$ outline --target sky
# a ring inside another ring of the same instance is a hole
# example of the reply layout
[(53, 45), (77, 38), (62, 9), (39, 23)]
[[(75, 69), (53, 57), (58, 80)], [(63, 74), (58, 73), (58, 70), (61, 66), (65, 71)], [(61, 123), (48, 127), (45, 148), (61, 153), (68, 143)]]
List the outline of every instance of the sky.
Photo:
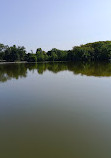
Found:
[(79, 45), (91, 42), (100, 41), (111, 40), (111, 0), (0, 0), (0, 43), (11, 46), (15, 44), (18, 46), (24, 46), (29, 53), (32, 49), (34, 52), (37, 48), (41, 48), (46, 51), (51, 50), (49, 49), (55, 48), (59, 49), (66, 50), (72, 49), (73, 46)]

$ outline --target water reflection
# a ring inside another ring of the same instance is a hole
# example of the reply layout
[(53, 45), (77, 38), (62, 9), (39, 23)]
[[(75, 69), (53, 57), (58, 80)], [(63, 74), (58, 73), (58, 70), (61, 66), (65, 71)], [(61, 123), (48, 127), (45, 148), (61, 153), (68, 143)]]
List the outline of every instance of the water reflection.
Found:
[[(111, 95), (111, 79), (107, 77), (99, 78), (98, 77), (111, 76), (111, 63), (67, 63), (60, 63), (22, 64), (1, 64), (0, 67), (0, 134), (0, 158), (71, 158), (111, 158)], [(96, 77), (83, 77), (79, 75), (96, 76)], [(13, 79), (18, 79), (7, 82), (6, 81)], [(65, 71), (62, 73), (57, 73), (61, 71)], [(7, 84), (2, 84), (3, 81)]]
[(11, 80), (12, 78), (16, 79), (23, 78), (27, 77), (27, 73), (28, 71), (37, 70), (37, 71), (39, 74), (43, 74), (46, 70), (50, 71), (54, 73), (57, 73), (61, 71), (67, 70), (72, 72), (77, 75), (79, 75), (77, 74), (89, 76), (102, 77), (107, 77), (111, 76), (111, 63), (86, 63), (78, 62), (80, 63), (64, 62), (58, 62), (54, 63), (34, 63), (10, 64), (1, 64), (0, 67), (0, 82), (6, 82), (7, 80)]

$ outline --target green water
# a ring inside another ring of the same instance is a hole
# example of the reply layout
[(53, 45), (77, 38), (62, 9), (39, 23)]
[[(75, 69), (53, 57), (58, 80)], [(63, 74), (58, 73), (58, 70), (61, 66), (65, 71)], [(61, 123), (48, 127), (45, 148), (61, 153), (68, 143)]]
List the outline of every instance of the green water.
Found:
[(111, 63), (46, 63), (44, 64), (0, 64), (0, 158), (111, 158)]

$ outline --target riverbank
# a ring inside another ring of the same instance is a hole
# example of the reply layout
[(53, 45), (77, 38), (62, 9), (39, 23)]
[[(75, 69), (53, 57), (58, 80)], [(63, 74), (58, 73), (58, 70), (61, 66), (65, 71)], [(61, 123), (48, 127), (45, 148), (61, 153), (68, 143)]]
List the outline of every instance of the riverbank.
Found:
[(32, 62), (22, 61), (19, 61), (15, 62), (0, 62), (0, 64), (12, 64), (25, 63), (58, 63), (71, 62), (69, 61), (48, 61), (36, 62)]
[(18, 62), (20, 61), (16, 62), (8, 62), (4, 61), (6, 62), (0, 62), (0, 64), (10, 64), (15, 63), (13, 64), (18, 63), (29, 63), (26, 61), (22, 61)]

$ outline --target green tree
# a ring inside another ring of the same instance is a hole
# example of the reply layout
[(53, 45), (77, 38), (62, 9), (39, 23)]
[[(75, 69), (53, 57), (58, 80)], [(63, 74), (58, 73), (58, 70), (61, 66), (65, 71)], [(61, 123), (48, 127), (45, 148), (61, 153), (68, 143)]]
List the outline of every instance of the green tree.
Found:
[(35, 54), (28, 53), (27, 57), (27, 61), (30, 62), (37, 62), (37, 58)]
[(45, 51), (42, 51), (41, 47), (40, 49), (39, 47), (36, 51), (37, 60), (38, 62), (45, 61)]

